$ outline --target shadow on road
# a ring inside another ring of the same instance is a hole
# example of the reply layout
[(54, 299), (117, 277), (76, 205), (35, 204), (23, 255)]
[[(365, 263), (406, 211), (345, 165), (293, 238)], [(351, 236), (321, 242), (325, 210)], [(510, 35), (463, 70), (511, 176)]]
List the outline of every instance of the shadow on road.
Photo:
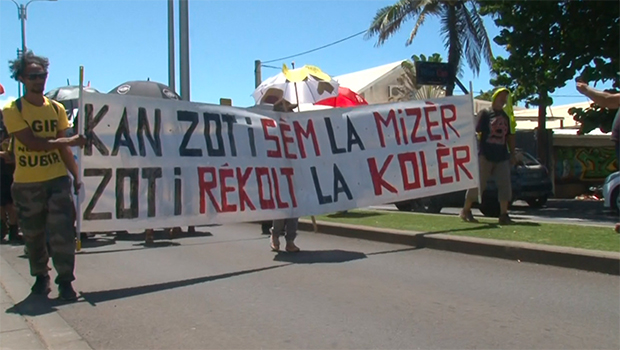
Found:
[(413, 247), (411, 248), (405, 248), (392, 250), (386, 251), (382, 251), (370, 253), (367, 254), (367, 256), (380, 255), (387, 254), (391, 254), (395, 253), (411, 251), (423, 249), (422, 247)]
[(82, 247), (83, 248), (96, 248), (116, 244), (115, 240), (114, 239), (104, 238), (90, 238), (81, 241)]
[(176, 246), (180, 246), (181, 244), (177, 242), (167, 241), (158, 241), (160, 242), (145, 243), (147, 242), (133, 244), (133, 246), (141, 246), (145, 248), (159, 248)]
[[(80, 298), (77, 302), (86, 302), (93, 306), (99, 303), (132, 297), (204, 283), (285, 267), (296, 264), (331, 263), (339, 263), (368, 258), (366, 254), (361, 252), (337, 250), (319, 250), (315, 251), (302, 251), (298, 253), (280, 253), (275, 256), (274, 261), (286, 262), (282, 264), (215, 275), (139, 286), (92, 292), (80, 292)], [(6, 313), (13, 313), (30, 316), (38, 316), (58, 311), (57, 307), (68, 304), (58, 299), (49, 299), (44, 296), (31, 295), (7, 310)], [(375, 255), (395, 253), (414, 250), (418, 248), (405, 248), (393, 250), (374, 252), (367, 255)], [(102, 253), (111, 251), (102, 251), (100, 252), (86, 252), (91, 254)], [(210, 243), (225, 243), (234, 241), (224, 241)], [(135, 249), (122, 250), (130, 251)]]
[[(197, 231), (193, 233), (189, 233), (184, 231), (180, 233), (171, 236), (162, 230), (155, 230), (153, 237), (156, 240), (171, 240), (185, 238), (205, 237), (214, 236), (209, 232)], [(125, 231), (118, 231), (115, 236), (115, 240), (120, 241), (145, 241), (145, 232), (141, 233), (131, 234)]]
[(278, 268), (290, 265), (288, 264), (277, 265), (233, 272), (210, 276), (201, 277), (183, 280), (160, 283), (149, 285), (132, 287), (101, 291), (81, 293), (84, 300), (92, 305), (96, 305), (98, 303), (131, 297), (152, 293), (199, 284), (259, 272)]
[(17, 314), (25, 316), (39, 316), (55, 312), (59, 309), (55, 308), (69, 303), (58, 299), (50, 299), (46, 296), (41, 295), (29, 294), (26, 298), (5, 311), (6, 313)]
[(274, 261), (287, 262), (295, 264), (333, 263), (341, 263), (356, 260), (363, 259), (367, 257), (365, 253), (340, 250), (316, 250), (314, 251), (301, 251), (297, 253), (278, 252), (274, 258)]
[(145, 246), (144, 243), (131, 245), (136, 248), (113, 249), (93, 251), (80, 251), (77, 255), (86, 255), (99, 254), (114, 253), (129, 252), (148, 249), (151, 248), (160, 248), (173, 246), (184, 247), (217, 244), (231, 243), (240, 241), (263, 240), (267, 239), (269, 237), (258, 237), (254, 238), (247, 238), (243, 239), (227, 240), (211, 242), (185, 243), (181, 244), (176, 242), (171, 242), (167, 241), (163, 242), (155, 242), (154, 244)]
[[(460, 232), (475, 231), (491, 229), (498, 229), (505, 226), (499, 224), (491, 223), (472, 223), (470, 227), (464, 228), (444, 230), (433, 231), (427, 232), (422, 232), (421, 235), (444, 234)], [(505, 225), (508, 226), (533, 226), (531, 227), (541, 226), (539, 223), (522, 221), (522, 222), (515, 221), (512, 225)]]

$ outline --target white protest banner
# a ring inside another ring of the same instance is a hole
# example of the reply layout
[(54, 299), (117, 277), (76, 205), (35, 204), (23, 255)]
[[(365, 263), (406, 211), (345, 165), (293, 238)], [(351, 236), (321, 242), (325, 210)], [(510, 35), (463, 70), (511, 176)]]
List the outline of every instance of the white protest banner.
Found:
[(475, 134), (470, 96), (457, 96), (426, 101), (417, 101), (297, 113), (277, 113), (264, 106), (243, 108), (147, 98), (100, 94), (84, 94), (84, 134), (89, 140), (82, 152), (84, 195), (82, 206), (82, 231), (94, 232), (255, 221), (315, 215), (457, 191), (477, 186), (478, 171)]

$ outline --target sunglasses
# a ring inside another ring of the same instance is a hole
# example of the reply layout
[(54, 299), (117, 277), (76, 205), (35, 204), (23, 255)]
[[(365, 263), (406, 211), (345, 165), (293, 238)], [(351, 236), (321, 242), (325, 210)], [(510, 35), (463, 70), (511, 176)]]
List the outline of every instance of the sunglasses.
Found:
[(27, 74), (26, 77), (29, 80), (33, 80), (40, 79), (44, 80), (48, 77), (48, 73), (46, 72), (44, 73), (39, 73)]

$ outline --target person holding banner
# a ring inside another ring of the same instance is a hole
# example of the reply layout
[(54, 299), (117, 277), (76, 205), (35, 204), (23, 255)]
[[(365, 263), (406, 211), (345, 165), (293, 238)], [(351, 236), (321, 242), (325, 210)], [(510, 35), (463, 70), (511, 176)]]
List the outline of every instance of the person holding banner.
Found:
[[(299, 252), (300, 248), (297, 247), (294, 242), (296, 238), (299, 218), (289, 218), (283, 219), (273, 220), (273, 226), (270, 230), (271, 235), (270, 242), (272, 251), (279, 251), (280, 247), (280, 241), (279, 239), (281, 235), (285, 235), (286, 244), (285, 251), (292, 253)], [(297, 104), (292, 104), (284, 99), (281, 99), (274, 104), (273, 110), (277, 112), (292, 112), (297, 106)]]
[[(45, 295), (51, 292), (48, 262), (49, 254), (46, 244), (46, 231), (49, 233), (52, 259), (57, 273), (56, 283), (58, 287), (60, 300), (77, 301), (77, 295), (73, 288), (75, 259), (75, 212), (73, 200), (73, 192), (80, 188), (77, 166), (70, 147), (83, 147), (86, 140), (81, 134), (66, 138), (65, 133), (69, 126), (67, 115), (63, 105), (44, 97), (45, 84), (48, 74), (49, 60), (29, 51), (24, 53), (18, 58), (9, 62), (12, 77), (23, 84), (26, 91), (23, 97), (5, 106), (3, 110), (4, 123), (8, 132), (14, 139), (13, 153), (16, 164), (12, 194), (17, 210), (19, 224), (22, 230), (29, 254), (30, 272), (36, 279), (32, 289), (33, 294)], [(68, 175), (67, 168), (74, 177), (73, 185)]]
[(497, 186), (500, 205), (499, 225), (505, 225), (513, 223), (508, 214), (508, 208), (512, 196), (511, 181), (511, 166), (516, 163), (515, 154), (514, 124), (505, 111), (505, 105), (509, 99), (510, 91), (504, 87), (495, 91), (492, 97), (492, 105), (490, 109), (480, 111), (476, 128), (480, 136), (479, 141), (479, 188), (474, 188), (467, 190), (465, 204), (460, 214), (462, 220), (468, 222), (479, 222), (473, 216), (471, 209), (474, 202), (478, 201), (478, 197), (484, 193), (488, 179), (493, 177)]

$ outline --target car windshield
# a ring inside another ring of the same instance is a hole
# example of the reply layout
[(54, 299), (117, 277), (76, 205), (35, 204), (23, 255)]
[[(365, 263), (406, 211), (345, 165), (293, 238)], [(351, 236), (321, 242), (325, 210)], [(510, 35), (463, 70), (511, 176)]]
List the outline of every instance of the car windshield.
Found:
[(540, 164), (534, 157), (529, 154), (525, 152), (517, 152), (516, 154), (516, 158), (517, 162), (526, 166), (531, 166)]

